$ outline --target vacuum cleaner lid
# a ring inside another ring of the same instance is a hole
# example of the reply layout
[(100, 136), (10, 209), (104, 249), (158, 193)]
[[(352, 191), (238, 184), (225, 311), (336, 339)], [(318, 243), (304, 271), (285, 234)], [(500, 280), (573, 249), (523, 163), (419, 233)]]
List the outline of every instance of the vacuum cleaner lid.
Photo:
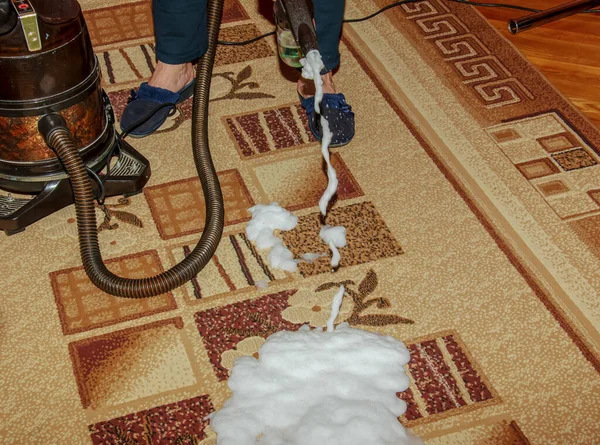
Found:
[(14, 27), (16, 25), (17, 19), (16, 13), (14, 12), (12, 4), (9, 0), (0, 0), (0, 36), (1, 36), (11, 31)]
[(33, 6), (38, 15), (39, 19), (49, 24), (53, 24), (54, 25), (66, 23), (77, 18), (81, 11), (79, 3), (75, 0), (29, 0)]
[(31, 101), (35, 102), (65, 93), (94, 75), (95, 59), (81, 9), (76, 0), (0, 0), (0, 29), (8, 28), (7, 23), (13, 22), (12, 29), (0, 35), (0, 116), (4, 109), (12, 107), (15, 102)]
[[(48, 51), (67, 43), (80, 33), (84, 24), (79, 3), (75, 0), (0, 0), (0, 57), (25, 56), (32, 54), (40, 50)], [(32, 43), (26, 36), (31, 34), (35, 34), (37, 48), (32, 48)]]

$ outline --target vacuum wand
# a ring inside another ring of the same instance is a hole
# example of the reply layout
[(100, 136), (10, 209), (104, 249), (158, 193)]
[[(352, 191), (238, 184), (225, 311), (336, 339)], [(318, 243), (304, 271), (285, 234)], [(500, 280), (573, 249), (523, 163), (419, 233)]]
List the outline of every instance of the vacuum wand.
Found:
[(514, 34), (558, 20), (565, 17), (573, 15), (594, 7), (600, 5), (600, 0), (576, 0), (546, 10), (508, 21), (508, 29), (511, 34)]
[(318, 50), (318, 46), (316, 34), (313, 24), (311, 10), (306, 0), (278, 0), (287, 17), (295, 40), (300, 47), (304, 55), (308, 54), (312, 50)]

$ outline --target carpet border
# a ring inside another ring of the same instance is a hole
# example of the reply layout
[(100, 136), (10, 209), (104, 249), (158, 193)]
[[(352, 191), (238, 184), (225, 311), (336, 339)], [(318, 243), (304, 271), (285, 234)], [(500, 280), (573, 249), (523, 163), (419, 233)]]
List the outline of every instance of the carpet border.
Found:
[(522, 263), (507, 241), (500, 235), (490, 220), (471, 197), (466, 189), (457, 178), (453, 176), (450, 170), (410, 119), (391, 96), (365, 60), (346, 36), (342, 36), (342, 41), (392, 109), (407, 128), (411, 134), (419, 143), (429, 157), (459, 195), (512, 265), (523, 278), (531, 289), (586, 359), (592, 365), (596, 372), (600, 375), (600, 359), (588, 345), (583, 335), (573, 326), (560, 308), (554, 303), (533, 272)]

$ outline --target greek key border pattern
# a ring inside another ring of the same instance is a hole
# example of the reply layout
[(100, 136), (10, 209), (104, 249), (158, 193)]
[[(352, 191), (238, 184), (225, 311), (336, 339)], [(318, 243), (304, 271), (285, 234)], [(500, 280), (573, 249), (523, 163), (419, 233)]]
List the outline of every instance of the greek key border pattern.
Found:
[(470, 30), (456, 15), (452, 14), (446, 5), (441, 0), (426, 0), (419, 2), (402, 5), (402, 10), (407, 19), (414, 21), (426, 41), (430, 41), (447, 63), (451, 64), (454, 70), (462, 78), (462, 83), (473, 88), (483, 105), (489, 109), (507, 106), (534, 99), (533, 95), (510, 71), (496, 56), (492, 55), (488, 47), (476, 36)]

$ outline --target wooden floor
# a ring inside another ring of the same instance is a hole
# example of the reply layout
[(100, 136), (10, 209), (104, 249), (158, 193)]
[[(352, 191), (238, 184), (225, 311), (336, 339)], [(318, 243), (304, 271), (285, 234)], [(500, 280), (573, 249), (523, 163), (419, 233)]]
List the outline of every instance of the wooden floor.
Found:
[[(510, 34), (507, 29), (508, 19), (519, 17), (528, 13), (507, 9), (478, 7), (477, 9), (519, 49), (532, 64), (538, 68), (557, 89), (573, 103), (600, 128), (600, 14), (581, 14), (565, 18), (549, 24), (514, 35)], [(495, 2), (512, 3), (538, 9), (545, 9), (563, 3), (568, 0), (499, 0)]]

